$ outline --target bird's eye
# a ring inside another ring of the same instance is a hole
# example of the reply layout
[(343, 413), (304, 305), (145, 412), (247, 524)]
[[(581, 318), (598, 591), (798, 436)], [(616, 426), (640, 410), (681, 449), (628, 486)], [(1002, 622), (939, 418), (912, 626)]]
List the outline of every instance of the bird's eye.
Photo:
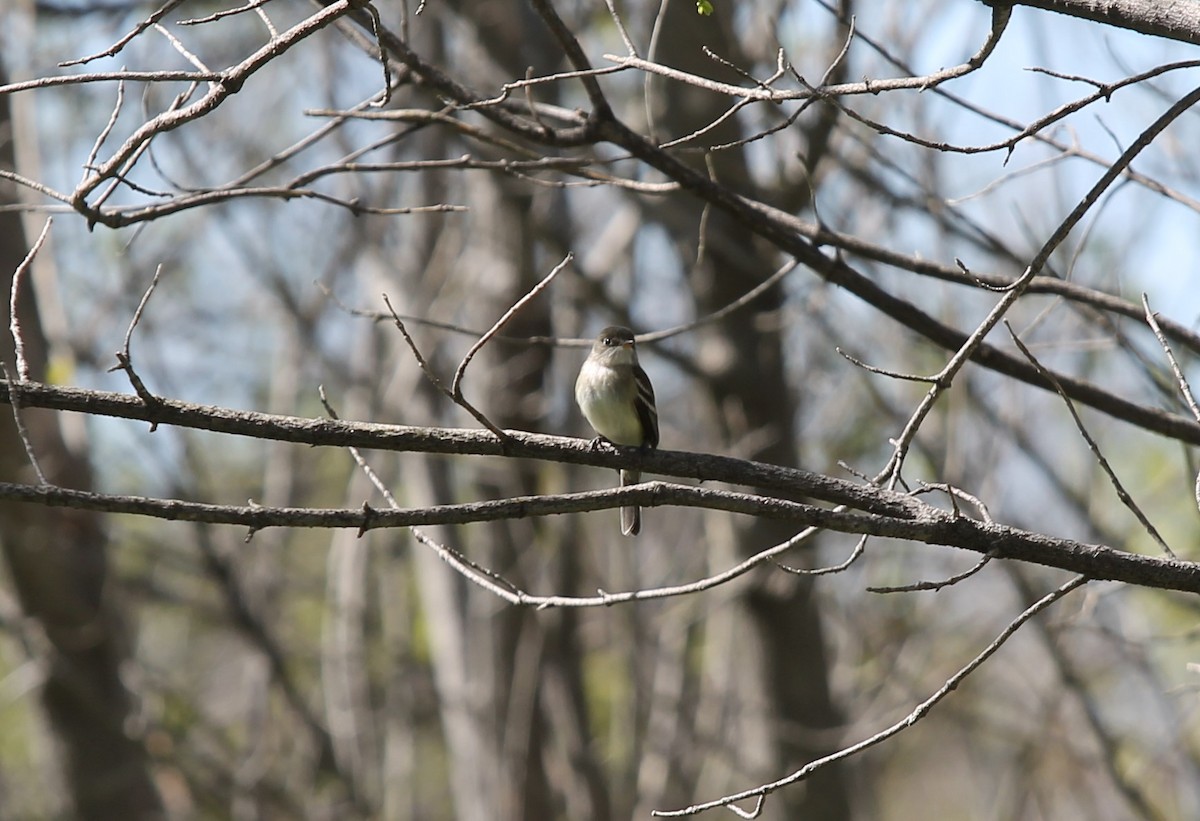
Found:
[(616, 341), (614, 337), (605, 337), (603, 341), (605, 345), (610, 347), (616, 344)]

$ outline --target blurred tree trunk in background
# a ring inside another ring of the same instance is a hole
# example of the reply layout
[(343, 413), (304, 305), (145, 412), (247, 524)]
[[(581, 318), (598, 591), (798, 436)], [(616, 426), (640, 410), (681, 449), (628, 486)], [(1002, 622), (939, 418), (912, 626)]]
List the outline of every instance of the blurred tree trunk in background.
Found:
[[(743, 702), (761, 705), (760, 728), (770, 736), (766, 746), (741, 741), (772, 768), (792, 770), (839, 748), (829, 730), (843, 722), (831, 700), (821, 622), (809, 577), (763, 573), (742, 598), (741, 624), (732, 653), (750, 655), (743, 661), (762, 674), (743, 678)], [(776, 286), (718, 324), (700, 330), (697, 343), (709, 401), (723, 439), (714, 449), (773, 464), (801, 465), (800, 438), (793, 427), (803, 396), (790, 389), (805, 366), (785, 354), (784, 290)], [(743, 226), (722, 212), (712, 210), (702, 224), (702, 204), (691, 196), (675, 196), (668, 207), (655, 210), (670, 231), (696, 301), (695, 315), (706, 316), (736, 301), (779, 267), (779, 253), (748, 235)], [(718, 3), (712, 19), (721, 25), (696, 25), (696, 9), (689, 3), (671, 3), (666, 6), (658, 55), (662, 64), (736, 85), (745, 79), (704, 55), (705, 48), (738, 66), (764, 62), (764, 54), (746, 54), (748, 39), (731, 36), (736, 4)], [(663, 109), (655, 127), (659, 141), (680, 138), (718, 120), (731, 103), (727, 99), (690, 86), (679, 87), (655, 77)], [(768, 803), (768, 815), (781, 818), (846, 819), (850, 812), (843, 769), (834, 765), (818, 771), (803, 790), (785, 792)], [(756, 191), (745, 148), (693, 155), (695, 168), (705, 174), (705, 160), (715, 179), (737, 191), (771, 203), (786, 195), (791, 209), (799, 209), (809, 188), (785, 191), (782, 177), (771, 180), (778, 188)], [(792, 537), (796, 529), (788, 523), (760, 517), (736, 521), (736, 536), (741, 554), (745, 557)], [(745, 136), (734, 117), (701, 136), (698, 145), (730, 144)], [(820, 154), (806, 157), (811, 167), (821, 160)], [(824, 147), (823, 137), (811, 146), (820, 152)]]
[[(197, 428), (29, 409), (20, 412), (49, 481), (151, 501), (205, 502), (215, 525), (164, 520), (194, 506), (162, 504), (163, 518), (0, 502), (0, 537), (9, 567), (0, 601), (0, 817), (156, 817), (293, 820), (625, 821), (752, 791), (892, 726), (904, 732), (768, 794), (760, 821), (1027, 818), (1079, 821), (1200, 817), (1192, 598), (1134, 581), (1097, 583), (1013, 635), (1017, 615), (1089, 556), (1064, 536), (1109, 545), (1126, 563), (1185, 578), (1127, 514), (1055, 392), (970, 361), (916, 428), (902, 476), (914, 497), (911, 508), (974, 533), (981, 519), (1025, 527), (1054, 560), (1021, 562), (1021, 582), (930, 535), (875, 537), (835, 574), (811, 577), (784, 570), (840, 562), (860, 537), (912, 524), (866, 506), (782, 557), (760, 555), (798, 532), (769, 498), (751, 516), (721, 510), (710, 455), (760, 460), (742, 475), (762, 476), (774, 465), (870, 475), (886, 463), (929, 386), (853, 365), (839, 350), (899, 373), (937, 373), (954, 353), (938, 327), (969, 334), (1085, 190), (1196, 72), (1183, 48), (1162, 53), (1096, 24), (1022, 8), (978, 72), (943, 82), (924, 72), (965, 62), (1007, 19), (983, 3), (941, 0), (914, 17), (909, 3), (713, 0), (711, 16), (689, 1), (475, 0), (219, 4), (47, 3), (34, 27), (0, 1), (0, 53), (34, 83), (0, 91), (38, 113), (44, 162), (18, 211), (0, 208), (0, 267), (11, 276), (46, 212), (58, 215), (38, 265), (57, 263), (62, 304), (28, 282), (19, 304), (32, 377), (86, 392), (131, 390), (123, 374), (105, 374), (153, 270), (163, 275), (135, 333), (138, 372), (155, 394), (193, 404)], [(1200, 351), (1194, 294), (1165, 272), (1191, 264), (1200, 175), (1177, 146), (1195, 144), (1196, 119), (1182, 118), (1134, 164), (1142, 175), (1113, 186), (1007, 318), (1060, 373), (1096, 383), (1084, 420), (1181, 557), (1195, 560), (1192, 441), (1200, 440), (1132, 293), (1168, 307), (1185, 370)], [(571, 396), (586, 338), (613, 322), (632, 326), (658, 398), (664, 453), (648, 456), (705, 507), (648, 503), (640, 536), (622, 538), (615, 508), (536, 517), (528, 505), (617, 484), (581, 440), (557, 442), (548, 458), (395, 450), (383, 431), (359, 449), (301, 446), (262, 427), (202, 429), (235, 409), (414, 426), (432, 442), (487, 440), (477, 421), (430, 383), (384, 307), (386, 296), (443, 386), (482, 332), (570, 253), (574, 260), (471, 361), (462, 392), (500, 428), (590, 436)], [(515, 518), (409, 529), (296, 527), (295, 511), (412, 509), (509, 501)], [(36, 484), (7, 407), (0, 405), (0, 479)], [(806, 259), (749, 304), (723, 312), (788, 261), (784, 247)], [(1015, 638), (959, 687), (954, 673), (1010, 633)], [(946, 703), (905, 721), (950, 681)], [(61, 377), (56, 346), (74, 355), (79, 370)], [(731, 87), (655, 73), (667, 65)], [(680, 162), (724, 187), (700, 191)], [(1008, 338), (995, 330), (993, 356), (1016, 356)], [(562, 597), (537, 610), (513, 592)], [(761, 219), (734, 222), (739, 194)], [(237, 527), (248, 504), (269, 527)], [(62, 747), (62, 767), (27, 751)], [(863, 499), (888, 495), (863, 480)]]
[[(57, 736), (73, 817), (101, 821), (161, 818), (163, 810), (152, 777), (150, 760), (137, 732), (131, 698), (120, 676), (129, 655), (122, 624), (106, 593), (107, 541), (102, 514), (62, 508), (50, 516), (27, 505), (0, 502), (0, 541), (12, 583), (29, 624), (24, 627), (30, 659), (42, 679), (41, 696), (46, 715)], [(48, 410), (24, 409), (19, 412), (37, 461), (50, 484), (90, 491), (93, 480), (84, 441), (67, 442), (60, 425), (61, 415)], [(11, 279), (29, 250), (18, 210), (0, 209), (0, 281), (3, 285), (1, 358), (11, 378), (16, 378), (14, 340), (9, 332)], [(46, 381), (48, 344), (40, 319), (32, 271), (26, 269), (16, 307), (30, 380)], [(34, 483), (38, 482), (10, 409), (0, 415), (0, 481)], [(15, 123), (8, 96), (0, 95), (0, 169), (16, 167), (14, 143), (19, 129), (33, 128), (30, 122)], [(0, 206), (18, 203), (18, 192), (12, 183), (0, 179)], [(49, 254), (36, 264), (53, 265)], [(8, 80), (0, 64), (0, 85)]]
[[(453, 796), (460, 819), (535, 818), (609, 819), (614, 817), (585, 702), (578, 613), (568, 609), (539, 612), (524, 608), (496, 608), (492, 595), (464, 582), (443, 563), (426, 553), (415, 557), (422, 581), (419, 596), (429, 624), (457, 625), (458, 636), (440, 629), (432, 650), (442, 718), (452, 761)], [(484, 330), (558, 264), (552, 249), (572, 247), (562, 189), (531, 187), (522, 179), (491, 175), (475, 178), (457, 194), (472, 206), (462, 244), (446, 264), (444, 253), (436, 259), (437, 234), (414, 244), (432, 255), (407, 270), (406, 292), (424, 306), (442, 300), (455, 300), (454, 319), (465, 327)], [(579, 588), (579, 557), (572, 547), (551, 542), (554, 532), (519, 520), (480, 524), (461, 536), (450, 529), (428, 529), (488, 567), (505, 568), (506, 577), (522, 587), (569, 591)], [(551, 350), (547, 345), (518, 348), (492, 343), (471, 362), (467, 396), (501, 428), (544, 429)], [(544, 34), (544, 25), (524, 3), (449, 4), (486, 33), (472, 62), (497, 65), (505, 76), (523, 76), (530, 65), (536, 74), (553, 72), (559, 54)], [(496, 476), (489, 467), (414, 456), (405, 464), (425, 463), (418, 471), (434, 490), (427, 502), (455, 497), (465, 500), (542, 492), (548, 467), (529, 462)], [(504, 328), (504, 335), (527, 337), (554, 335), (548, 293), (526, 305)], [(427, 421), (452, 426), (474, 423), (460, 409), (422, 387), (429, 400)], [(438, 372), (450, 375), (472, 338), (445, 336), (435, 349)], [(394, 350), (401, 370), (417, 371), (406, 348), (399, 344)], [(440, 225), (427, 220), (426, 227), (435, 233)], [(459, 151), (479, 149), (464, 142)]]

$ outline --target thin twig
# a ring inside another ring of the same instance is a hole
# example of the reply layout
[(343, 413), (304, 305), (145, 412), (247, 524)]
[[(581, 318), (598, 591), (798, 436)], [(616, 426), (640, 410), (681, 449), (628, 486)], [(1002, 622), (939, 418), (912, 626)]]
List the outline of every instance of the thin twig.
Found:
[(795, 258), (791, 258), (767, 278), (741, 296), (717, 310), (695, 320), (659, 331), (638, 335), (638, 342), (655, 342), (681, 334), (720, 320), (748, 304), (785, 278), (799, 264)]
[(185, 26), (193, 26), (217, 21), (226, 17), (232, 16), (257, 9), (271, 0), (251, 0), (244, 5), (239, 7), (215, 12), (205, 17), (193, 18), (178, 21), (178, 25)]
[(467, 366), (482, 347), (523, 307), (549, 285), (552, 281), (574, 258), (573, 253), (569, 253), (552, 269), (553, 270), (507, 310), (479, 340), (467, 351), (456, 370), (451, 387), (451, 392), (456, 401), (462, 401), (462, 382)]
[(388, 59), (388, 51), (384, 46), (381, 39), (382, 24), (379, 13), (373, 3), (367, 2), (360, 6), (365, 9), (370, 19), (372, 33), (375, 38), (383, 75), (383, 90), (381, 99), (373, 99), (370, 103), (371, 107), (380, 108), (384, 107), (391, 101), (392, 89), (392, 83)]
[(147, 29), (154, 25), (185, 0), (169, 0), (147, 18), (139, 23), (129, 32), (106, 50), (84, 57), (58, 63), (58, 67), (67, 67), (84, 64), (101, 58), (114, 56), (118, 53), (132, 40)]
[(609, 11), (611, 17), (630, 55), (637, 56), (637, 51), (629, 34), (615, 7), (615, 0), (604, 0)]
[(839, 52), (823, 74), (819, 86), (825, 86), (847, 56), (856, 34), (856, 17), (851, 14), (847, 27), (847, 33), (843, 44)]
[[(149, 391), (132, 365), (131, 344), (134, 330), (140, 322), (146, 306), (159, 281), (162, 270), (161, 262), (156, 268), (152, 281), (144, 293), (127, 329), (122, 350), (115, 354), (118, 364), (109, 369), (109, 373), (120, 369), (125, 372), (139, 398), (148, 406), (157, 406), (161, 404), (161, 400)], [(151, 433), (157, 429), (157, 422), (153, 420), (150, 424)]]
[(390, 313), (392, 319), (404, 338), (426, 378), (441, 392), (449, 394), (446, 388), (426, 360), (409, 333), (403, 322), (392, 306), (388, 295), (384, 292), (382, 298)]
[[(1160, 327), (1155, 314), (1150, 308), (1147, 295), (1143, 292), (1142, 301), (1147, 321), (1163, 349), (1165, 353), (1187, 403), (1195, 418), (1200, 422), (1200, 410), (1188, 383), (1174, 356), (1171, 348), (1165, 336)], [(1194, 497), (1198, 510), (1200, 510), (1200, 473), (1198, 471), (1194, 486)]]
[(1046, 369), (1021, 340), (1009, 323), (1005, 321), (1005, 326), (1015, 344), (1022, 353), (1044, 378), (1048, 380), (1064, 401), (1077, 428), (1113, 486), (1119, 499), (1135, 516), (1152, 538), (1157, 542), (1168, 557), (1177, 558), (1175, 554), (1145, 514), (1136, 503), (1120, 481), (1115, 472), (1084, 425), (1074, 404), (1055, 377)]
[(47, 217), (39, 236), (14, 272), (10, 292), (10, 332), (13, 338), (17, 379), (23, 382), (30, 380), (30, 369), (25, 356), (23, 335), (20, 326), (18, 306), (19, 296), (25, 273), (29, 268), (45, 241), (53, 221), (53, 217)]
[[(814, 576), (830, 574), (841, 572), (847, 569), (864, 554), (869, 535), (864, 535), (859, 539), (850, 555), (843, 561), (836, 565), (813, 568), (799, 568), (787, 565), (780, 562), (774, 562), (778, 568), (788, 573), (805, 576)], [(810, 528), (806, 533), (811, 532), (815, 533), (818, 528)]]
[(683, 817), (719, 807), (727, 807), (738, 801), (765, 796), (781, 788), (806, 779), (815, 771), (835, 762), (848, 758), (891, 738), (922, 720), (934, 707), (953, 691), (971, 674), (1000, 649), (1017, 630), (1034, 616), (1088, 581), (1086, 576), (1077, 576), (1044, 596), (1021, 613), (982, 651), (946, 681), (939, 689), (901, 720), (871, 737), (810, 763), (780, 780), (679, 810), (668, 811), (656, 810), (651, 813), (654, 817)]
[[(268, 32), (269, 36), (273, 39), (278, 37), (278, 30), (263, 8), (255, 6), (254, 10), (259, 19), (261, 20)], [(264, 4), (268, 0), (263, 0)]]
[(21, 413), (20, 390), (19, 384), (23, 384), (24, 380), (14, 381), (5, 363), (0, 359), (0, 372), (10, 387), (11, 403), (14, 421), (18, 435), (25, 449), (28, 458), (37, 478), (39, 485), (47, 488), (50, 484), (41, 468), (31, 439), (27, 430), (24, 425)]
[(96, 139), (83, 166), (86, 172), (95, 168), (98, 155), (100, 150), (115, 126), (123, 105), (125, 90), (125, 80), (119, 80), (117, 87), (117, 92), (115, 105), (108, 121)]
[(968, 570), (939, 581), (923, 581), (901, 586), (868, 586), (866, 590), (873, 593), (888, 594), (901, 592), (938, 591), (944, 588), (958, 583), (974, 575), (984, 568), (990, 561), (999, 554), (995, 551), (990, 551), (982, 556), (975, 565)]
[(932, 384), (937, 384), (937, 376), (932, 377), (893, 371), (870, 365), (847, 352), (841, 346), (835, 346), (835, 352), (856, 366), (872, 373), (900, 380)]
[(1166, 356), (1189, 408), (1192, 412), (1195, 419), (1200, 423), (1200, 408), (1164, 334), (1159, 325), (1155, 312), (1151, 311), (1148, 301), (1148, 296), (1143, 291), (1142, 302), (1147, 322), (1158, 340)]
[(510, 437), (465, 399), (455, 396), (453, 392), (446, 387), (423, 356), (401, 319), (392, 306), (387, 294), (383, 294), (383, 300), (387, 306), (394, 323), (398, 328), (426, 377), (436, 389), (452, 401), (462, 407), (502, 442), (507, 442)]
[[(201, 58), (185, 46), (181, 40), (160, 23), (155, 23), (153, 27), (185, 60), (189, 62), (201, 72), (212, 73), (210, 68), (205, 64)], [(216, 81), (209, 81), (210, 88), (216, 85)]]

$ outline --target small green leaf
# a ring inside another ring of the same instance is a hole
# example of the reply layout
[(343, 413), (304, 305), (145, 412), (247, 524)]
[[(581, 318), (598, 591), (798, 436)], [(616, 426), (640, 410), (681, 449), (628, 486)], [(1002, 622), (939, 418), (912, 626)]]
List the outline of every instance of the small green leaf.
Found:
[(696, 0), (696, 7), (697, 13), (703, 16), (709, 16), (713, 13), (714, 9), (712, 2), (709, 0)]

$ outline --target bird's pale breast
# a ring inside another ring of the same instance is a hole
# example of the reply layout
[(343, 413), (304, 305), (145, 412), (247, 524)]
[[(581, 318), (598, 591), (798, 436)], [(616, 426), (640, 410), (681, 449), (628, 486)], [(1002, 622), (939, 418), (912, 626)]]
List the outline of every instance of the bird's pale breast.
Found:
[[(640, 446), (644, 439), (641, 423), (634, 408), (635, 397), (618, 388), (620, 374), (616, 369), (588, 361), (584, 364), (576, 384), (576, 400), (589, 423), (600, 435), (617, 444)], [(634, 387), (635, 383), (630, 379), (628, 385)]]

